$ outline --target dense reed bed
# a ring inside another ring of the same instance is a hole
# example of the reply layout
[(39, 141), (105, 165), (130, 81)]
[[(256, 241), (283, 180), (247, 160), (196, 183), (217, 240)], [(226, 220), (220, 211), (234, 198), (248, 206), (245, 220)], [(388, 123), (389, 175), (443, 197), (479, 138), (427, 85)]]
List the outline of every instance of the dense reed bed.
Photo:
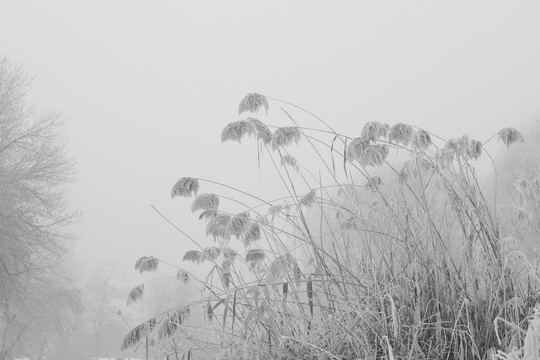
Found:
[[(185, 253), (183, 260), (212, 265), (207, 276), (200, 279), (179, 267), (177, 281), (191, 282), (201, 289), (201, 300), (183, 304), (146, 320), (126, 335), (122, 349), (143, 345), (162, 359), (537, 359), (540, 330), (538, 257), (518, 251), (516, 241), (501, 224), (500, 218), (506, 215), (500, 208), (495, 195), (483, 192), (473, 164), (487, 155), (484, 142), (464, 137), (446, 140), (424, 130), (404, 124), (365, 123), (355, 138), (340, 134), (319, 118), (294, 105), (257, 94), (248, 94), (240, 103), (239, 112), (243, 119), (225, 126), (221, 141), (238, 141), (250, 137), (256, 141), (259, 160), (273, 165), (283, 190), (272, 199), (263, 199), (218, 182), (183, 176), (172, 188), (172, 197), (192, 197), (191, 209), (204, 224), (211, 246), (194, 241), (196, 248)], [(269, 110), (283, 113), (290, 121), (290, 127), (273, 127), (256, 118)], [(507, 127), (493, 137), (507, 146), (524, 140), (517, 130)], [(291, 110), (305, 112), (320, 122), (319, 130), (299, 126)], [(142, 257), (135, 265), (140, 272), (155, 271), (161, 262), (155, 257)], [(208, 183), (237, 193), (238, 197), (203, 192)], [(189, 326), (190, 316), (206, 316), (206, 325), (202, 330)], [(144, 296), (144, 284), (130, 291), (129, 302), (136, 302)], [(539, 199), (540, 188), (518, 193), (530, 199)], [(243, 207), (241, 212), (230, 212), (229, 204)]]

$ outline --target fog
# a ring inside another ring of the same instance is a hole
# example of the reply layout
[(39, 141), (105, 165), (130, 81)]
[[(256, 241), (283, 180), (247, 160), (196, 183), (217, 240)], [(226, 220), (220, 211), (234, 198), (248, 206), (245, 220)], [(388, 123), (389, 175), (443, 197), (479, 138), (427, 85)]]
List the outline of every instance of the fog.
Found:
[(303, 106), (332, 124), (339, 132), (355, 134), (366, 121), (404, 122), (455, 138), (466, 132), (471, 136), (486, 139), (503, 127), (522, 123), (540, 114), (540, 83), (538, 38), (540, 27), (536, 20), (540, 7), (536, 2), (513, 3), (431, 4), (416, 2), (381, 4), (370, 2), (329, 7), (320, 2), (280, 3), (263, 7), (247, 2), (217, 3), (205, 5), (170, 2), (155, 4), (126, 2), (5, 2), (0, 7), (0, 42), (4, 55), (24, 63), (36, 76), (31, 90), (37, 108), (57, 108), (67, 119), (66, 133), (77, 164), (78, 180), (70, 189), (73, 207), (85, 213), (73, 230), (78, 239), (72, 248), (78, 260), (87, 265), (100, 258), (113, 259), (129, 267), (143, 254), (183, 254), (187, 242), (158, 217), (148, 205), (155, 204), (190, 233), (197, 229), (178, 203), (170, 200), (170, 188), (182, 176), (196, 176), (255, 190), (259, 188), (255, 175), (238, 176), (254, 166), (256, 159), (236, 144), (220, 143), (221, 131), (227, 123), (237, 120), (237, 104), (246, 93), (255, 91)]
[[(263, 197), (277, 198), (283, 195), (268, 163), (259, 169), (256, 147), (251, 141), (221, 143), (221, 131), (228, 123), (239, 120), (238, 103), (248, 93), (255, 92), (294, 103), (321, 117), (340, 133), (358, 137), (365, 122), (408, 123), (448, 138), (466, 134), (484, 141), (505, 126), (519, 126), (540, 115), (540, 21), (540, 3), (535, 1), (421, 2), (343, 2), (332, 4), (320, 1), (228, 2), (134, 1), (5, 1), (0, 2), (0, 54), (25, 66), (34, 77), (29, 98), (37, 110), (54, 108), (63, 114), (69, 153), (76, 160), (76, 180), (67, 187), (72, 209), (82, 212), (77, 222), (67, 229), (76, 238), (70, 242), (69, 266), (75, 279), (85, 280), (103, 260), (119, 264), (127, 270), (122, 284), (127, 290), (142, 280), (132, 267), (139, 257), (151, 255), (197, 272), (197, 266), (181, 262), (183, 254), (194, 246), (191, 241), (164, 221), (151, 204), (185, 232), (209, 246), (212, 241), (204, 237), (204, 227), (186, 199), (171, 199), (171, 187), (184, 175), (215, 180)], [(273, 105), (264, 120), (279, 125), (288, 125), (288, 119)], [(321, 127), (314, 118), (297, 112), (298, 120), (305, 127)], [(213, 192), (217, 187), (205, 183), (202, 192)], [(496, 143), (490, 145), (494, 155), (501, 149)]]

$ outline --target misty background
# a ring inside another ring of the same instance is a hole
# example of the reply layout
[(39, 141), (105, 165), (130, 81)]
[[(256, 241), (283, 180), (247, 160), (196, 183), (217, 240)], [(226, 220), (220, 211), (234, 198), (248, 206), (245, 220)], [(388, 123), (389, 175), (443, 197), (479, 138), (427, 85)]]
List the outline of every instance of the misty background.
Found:
[[(255, 2), (107, 1), (1, 1), (0, 6), (0, 54), (25, 65), (34, 78), (29, 97), (38, 113), (43, 109), (56, 109), (63, 114), (69, 153), (76, 161), (76, 181), (67, 186), (71, 207), (82, 215), (68, 230), (75, 238), (69, 245), (68, 266), (74, 278), (83, 282), (107, 260), (125, 269), (125, 276), (114, 281), (128, 289), (141, 280), (132, 267), (138, 257), (152, 255), (176, 264), (193, 245), (161, 218), (149, 205), (153, 205), (190, 235), (204, 239), (204, 229), (185, 200), (171, 200), (170, 189), (179, 178), (186, 176), (205, 178), (232, 185), (263, 197), (272, 194), (275, 178), (266, 178), (256, 171), (257, 155), (253, 144), (220, 143), (221, 130), (229, 123), (238, 120), (238, 103), (246, 93), (254, 92), (296, 103), (323, 118), (339, 132), (356, 136), (366, 121), (412, 124), (448, 138), (464, 135), (486, 140), (506, 125), (520, 127), (540, 115), (540, 21), (540, 3), (533, 1), (507, 2), (346, 2), (332, 3), (313, 1), (259, 3)], [(314, 127), (314, 119), (304, 117), (301, 124)], [(275, 111), (272, 118), (287, 124)], [(502, 148), (492, 144), (494, 155)], [(490, 175), (486, 165), (483, 175)]]
[(0, 8), (0, 42), (4, 55), (26, 64), (35, 77), (31, 92), (36, 108), (53, 108), (61, 111), (67, 120), (65, 129), (72, 155), (76, 158), (78, 181), (71, 186), (70, 194), (74, 208), (85, 212), (73, 231), (79, 240), (72, 247), (78, 263), (88, 265), (100, 258), (113, 259), (129, 267), (141, 254), (170, 255), (172, 250), (183, 254), (185, 240), (158, 218), (148, 204), (155, 204), (190, 233), (194, 227), (190, 218), (180, 218), (184, 207), (170, 200), (170, 188), (181, 176), (196, 176), (262, 192), (256, 177), (246, 175), (256, 159), (235, 143), (220, 144), (220, 133), (227, 123), (237, 120), (237, 103), (246, 93), (255, 91), (306, 107), (344, 133), (358, 133), (365, 121), (406, 122), (449, 137), (459, 137), (466, 131), (473, 138), (488, 138), (503, 127), (520, 124), (538, 116), (540, 88), (539, 4), (535, 2), (444, 4), (414, 2), (387, 4), (369, 2), (331, 6), (316, 2), (279, 2), (263, 7), (250, 2), (191, 4), (183, 2), (162, 2), (154, 4), (135, 2), (7, 2)]

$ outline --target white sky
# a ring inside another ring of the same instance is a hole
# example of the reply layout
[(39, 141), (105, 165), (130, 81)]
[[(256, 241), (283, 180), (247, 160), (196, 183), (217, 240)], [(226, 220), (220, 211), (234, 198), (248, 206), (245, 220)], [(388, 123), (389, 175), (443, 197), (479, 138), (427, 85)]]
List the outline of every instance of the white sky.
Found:
[(0, 0), (0, 53), (23, 63), (36, 75), (31, 96), (36, 106), (61, 110), (68, 121), (66, 131), (72, 154), (76, 157), (79, 180), (70, 189), (73, 206), (86, 212), (73, 230), (79, 239), (74, 249), (78, 260), (85, 264), (99, 258), (115, 258), (131, 267), (137, 257), (152, 254), (179, 263), (184, 251), (193, 247), (169, 227), (148, 206), (154, 203), (189, 233), (203, 227), (189, 212), (189, 201), (169, 199), (170, 188), (182, 176), (193, 176), (213, 179), (262, 193), (253, 145), (220, 144), (220, 132), (227, 123), (238, 120), (237, 104), (246, 93), (256, 92), (293, 102), (318, 114), (339, 131), (357, 137), (365, 121), (404, 122), (419, 126), (448, 138), (467, 134), (484, 140), (503, 127), (517, 125), (540, 115), (540, 1), (356, 1), (344, 2), (298, 1), (247, 2), (225, 1), (34, 1)]

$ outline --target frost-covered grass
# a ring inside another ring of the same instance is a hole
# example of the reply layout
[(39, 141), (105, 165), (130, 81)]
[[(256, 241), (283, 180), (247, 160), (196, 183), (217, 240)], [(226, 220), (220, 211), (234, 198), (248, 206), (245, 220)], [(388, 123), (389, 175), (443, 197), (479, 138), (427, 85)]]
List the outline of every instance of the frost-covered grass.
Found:
[[(494, 196), (483, 192), (474, 169), (475, 161), (486, 155), (485, 142), (464, 137), (446, 140), (406, 124), (365, 123), (357, 138), (339, 133), (319, 118), (322, 129), (300, 127), (290, 111), (306, 111), (291, 104), (257, 94), (249, 94), (240, 102), (239, 113), (246, 118), (225, 126), (221, 141), (239, 141), (251, 136), (256, 142), (259, 161), (271, 164), (282, 183), (282, 190), (272, 199), (265, 199), (218, 182), (188, 177), (181, 178), (172, 189), (171, 196), (193, 198), (191, 208), (205, 225), (209, 241), (203, 244), (176, 228), (198, 246), (184, 255), (183, 261), (212, 264), (208, 275), (200, 279), (178, 267), (178, 281), (191, 282), (201, 289), (201, 300), (181, 304), (165, 313), (154, 315), (128, 333), (121, 347), (130, 348), (148, 342), (153, 353), (163, 358), (226, 359), (537, 359), (540, 331), (538, 258), (518, 251), (514, 240), (500, 224), (501, 212)], [(256, 118), (261, 110), (284, 112), (291, 126), (275, 128)], [(494, 135), (507, 146), (524, 139), (516, 129), (507, 128)], [(161, 262), (154, 257), (142, 257), (136, 264), (138, 271), (155, 271)], [(194, 328), (189, 322), (195, 311), (206, 318), (206, 328)], [(206, 185), (236, 192), (236, 197), (204, 192)], [(129, 302), (136, 302), (144, 296), (144, 286), (139, 285), (129, 293)], [(229, 210), (242, 206), (241, 212)], [(309, 152), (309, 161), (301, 160)]]

